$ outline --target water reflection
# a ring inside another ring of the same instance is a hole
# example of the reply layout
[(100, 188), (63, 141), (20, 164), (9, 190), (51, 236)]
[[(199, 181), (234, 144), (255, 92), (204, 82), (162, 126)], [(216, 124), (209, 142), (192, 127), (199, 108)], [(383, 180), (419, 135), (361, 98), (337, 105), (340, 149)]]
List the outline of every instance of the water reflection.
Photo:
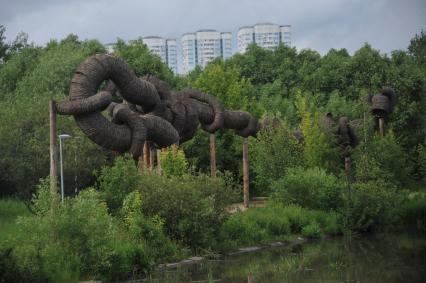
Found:
[(273, 248), (259, 252), (225, 257), (221, 260), (207, 261), (191, 266), (185, 266), (172, 270), (154, 272), (146, 279), (140, 282), (247, 282), (251, 283), (266, 282), (382, 282), (426, 282), (426, 239), (419, 236), (397, 235), (382, 235), (350, 239), (340, 238), (313, 242), (291, 248)]

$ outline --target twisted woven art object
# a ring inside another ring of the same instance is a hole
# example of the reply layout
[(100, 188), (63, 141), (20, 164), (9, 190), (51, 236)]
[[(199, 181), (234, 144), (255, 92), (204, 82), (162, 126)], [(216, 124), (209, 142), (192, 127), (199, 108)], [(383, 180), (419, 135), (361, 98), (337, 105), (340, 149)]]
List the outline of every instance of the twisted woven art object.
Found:
[[(159, 148), (167, 147), (173, 144), (185, 142), (194, 136), (200, 123), (203, 130), (213, 133), (220, 129), (234, 129), (236, 134), (244, 137), (255, 136), (261, 127), (259, 121), (248, 113), (243, 111), (231, 111), (224, 109), (223, 104), (213, 96), (196, 90), (186, 90), (178, 92), (171, 91), (166, 83), (152, 76), (138, 78), (124, 61), (116, 57), (105, 54), (99, 54), (90, 57), (77, 68), (72, 79), (69, 94), (69, 101), (60, 102), (56, 103), (56, 112), (65, 115), (73, 115), (79, 127), (92, 141), (105, 148), (120, 152), (130, 152), (135, 159), (142, 155), (145, 140), (149, 141)], [(110, 120), (101, 113), (105, 109), (110, 115)]]

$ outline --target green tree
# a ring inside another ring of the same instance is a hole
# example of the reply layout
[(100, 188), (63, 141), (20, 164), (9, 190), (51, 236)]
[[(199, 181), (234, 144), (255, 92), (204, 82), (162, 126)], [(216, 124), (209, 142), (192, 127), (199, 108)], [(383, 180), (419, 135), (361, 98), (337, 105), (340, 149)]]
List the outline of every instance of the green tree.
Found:
[(250, 151), (251, 166), (255, 175), (255, 179), (256, 191), (261, 194), (264, 195), (270, 192), (270, 187), (271, 183), (285, 175), (289, 168), (304, 165), (303, 154), (303, 147), (296, 139), (292, 130), (285, 122), (281, 122), (278, 127), (268, 127), (264, 129), (257, 135), (257, 139), (253, 141)]
[(151, 53), (148, 48), (143, 42), (141, 38), (135, 40), (131, 40), (126, 43), (124, 40), (118, 39), (114, 48), (113, 54), (123, 59), (131, 68), (135, 72), (137, 76), (141, 77), (148, 74), (153, 75), (159, 79), (164, 80), (173, 86), (175, 85), (173, 74), (171, 70), (162, 62), (160, 57)]
[(5, 38), (6, 39), (4, 34), (6, 30), (6, 28), (2, 25), (0, 25), (0, 68), (3, 63), (4, 63), (9, 45), (5, 42)]
[[(71, 78), (74, 71), (81, 62), (92, 54), (104, 51), (102, 45), (95, 41), (88, 41), (68, 40), (44, 49), (35, 49), (31, 47), (26, 47), (10, 58), (0, 72), (0, 82), (9, 82), (2, 87), (0, 114), (2, 121), (0, 125), (0, 153), (2, 157), (0, 161), (0, 166), (2, 173), (0, 177), (0, 192), (5, 193), (14, 193), (29, 198), (32, 190), (40, 178), (49, 175), (48, 134), (48, 103), (50, 99), (64, 100), (68, 91)], [(75, 175), (79, 176), (79, 182), (84, 187), (93, 182), (92, 171), (104, 164), (106, 157), (104, 150), (94, 144), (83, 135), (71, 117), (58, 116), (58, 133), (67, 133), (74, 137), (81, 136), (80, 143), (68, 141), (65, 145), (64, 155), (66, 188), (75, 189)], [(70, 161), (74, 159), (76, 154), (78, 164)]]
[(304, 97), (299, 93), (296, 99), (296, 105), (301, 117), (301, 122), (300, 127), (304, 137), (304, 156), (307, 167), (315, 167), (327, 169), (330, 172), (338, 173), (340, 167), (339, 164), (340, 158), (334, 134), (331, 130), (326, 128), (321, 122), (320, 113), (308, 111), (308, 103)]
[(421, 34), (416, 34), (414, 38), (411, 39), (408, 48), (409, 53), (414, 57), (416, 61), (422, 64), (426, 63), (426, 33), (423, 29), (420, 33)]

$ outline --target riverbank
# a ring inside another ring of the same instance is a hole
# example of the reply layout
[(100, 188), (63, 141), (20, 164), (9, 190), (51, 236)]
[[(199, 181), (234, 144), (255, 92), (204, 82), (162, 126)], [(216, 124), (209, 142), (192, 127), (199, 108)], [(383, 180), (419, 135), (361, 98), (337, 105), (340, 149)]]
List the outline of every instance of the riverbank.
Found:
[(250, 253), (242, 253), (224, 256), (219, 259), (208, 259), (188, 265), (184, 265), (165, 271), (161, 269), (153, 271), (146, 279), (134, 281), (135, 282), (177, 283), (182, 282), (282, 282), (372, 282), (376, 283), (385, 282), (423, 282), (426, 275), (426, 263), (423, 259), (426, 255), (426, 240), (423, 235), (413, 234), (367, 234), (359, 237), (338, 237), (310, 240), (299, 245), (289, 246), (285, 245), (258, 250)]

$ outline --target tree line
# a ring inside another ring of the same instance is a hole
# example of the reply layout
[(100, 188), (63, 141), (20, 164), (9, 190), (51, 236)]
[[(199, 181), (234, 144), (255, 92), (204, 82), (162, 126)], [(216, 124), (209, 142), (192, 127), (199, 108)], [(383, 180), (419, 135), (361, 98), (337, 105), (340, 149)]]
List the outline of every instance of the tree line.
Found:
[[(259, 118), (276, 117), (289, 129), (301, 129), (305, 136), (304, 149), (300, 158), (312, 165), (322, 167), (335, 174), (341, 174), (342, 164), (335, 152), (332, 139), (320, 138), (321, 132), (317, 123), (324, 113), (331, 112), (335, 117), (346, 116), (352, 119), (362, 119), (367, 116), (367, 123), (373, 123), (363, 99), (366, 95), (377, 93), (382, 86), (391, 86), (397, 94), (398, 100), (393, 112), (386, 122), (388, 145), (378, 145), (375, 160), (392, 175), (396, 183), (406, 186), (416, 186), (423, 183), (426, 175), (425, 126), (425, 115), (421, 112), (425, 105), (426, 62), (425, 57), (426, 36), (423, 31), (412, 39), (407, 49), (384, 54), (367, 44), (351, 55), (344, 49), (332, 49), (324, 55), (309, 49), (299, 50), (282, 45), (274, 50), (266, 50), (252, 44), (244, 54), (237, 54), (225, 61), (217, 58), (203, 70), (198, 67), (185, 76), (175, 76), (159, 57), (151, 54), (140, 38), (126, 42), (118, 38), (114, 54), (127, 62), (138, 76), (152, 74), (168, 82), (173, 89), (195, 88), (216, 96), (230, 109), (242, 109), (250, 112)], [(107, 51), (97, 40), (80, 40), (72, 34), (61, 40), (52, 40), (43, 47), (28, 43), (28, 36), (20, 33), (13, 42), (5, 42), (3, 25), (0, 29), (0, 110), (0, 195), (17, 195), (29, 199), (38, 180), (48, 174), (48, 117), (47, 106), (50, 99), (65, 100), (73, 72), (81, 62), (91, 55)], [(95, 179), (93, 172), (115, 159), (112, 154), (91, 143), (83, 134), (70, 117), (58, 117), (59, 133), (69, 133), (73, 138), (66, 142), (64, 154), (66, 187), (69, 194), (93, 183)], [(270, 171), (268, 162), (282, 164), (284, 159), (272, 161), (279, 156), (265, 141), (252, 140), (252, 151), (253, 189), (256, 195), (268, 190), (268, 177), (265, 172)], [(241, 177), (241, 140), (230, 132), (225, 131), (217, 133), (217, 166), (220, 171), (231, 171), (236, 178)], [(208, 135), (200, 130), (194, 138), (182, 145), (192, 170), (207, 172), (209, 164)], [(364, 142), (371, 150), (375, 141), (374, 135), (369, 132)], [(362, 129), (358, 131), (362, 141), (368, 130)], [(366, 146), (361, 145), (359, 151), (366, 152)], [(294, 154), (290, 150), (285, 156)], [(283, 130), (285, 136), (290, 130)], [(401, 161), (405, 165), (401, 171)]]

